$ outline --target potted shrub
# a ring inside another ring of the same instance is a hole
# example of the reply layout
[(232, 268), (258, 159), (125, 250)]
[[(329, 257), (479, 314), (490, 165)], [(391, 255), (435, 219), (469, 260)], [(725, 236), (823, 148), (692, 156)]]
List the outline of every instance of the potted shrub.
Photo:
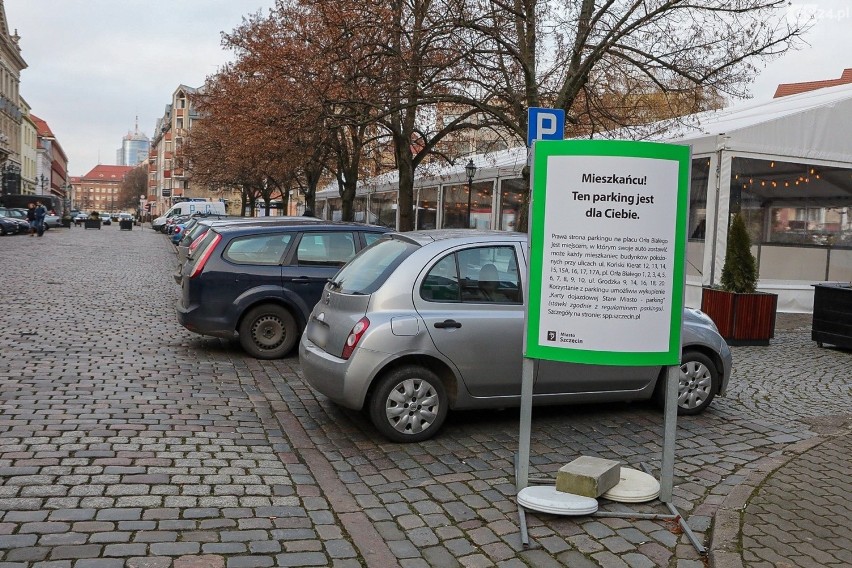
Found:
[(777, 305), (777, 294), (756, 291), (757, 275), (756, 261), (751, 251), (751, 243), (744, 221), (740, 215), (736, 214), (733, 219), (729, 230), (725, 262), (722, 270), (720, 287), (705, 287), (702, 291), (702, 303), (701, 308), (716, 324), (721, 334), (730, 345), (768, 345), (774, 333)]
[(101, 222), (100, 215), (98, 211), (92, 211), (89, 215), (88, 219), (84, 220), (84, 228), (88, 229), (91, 228), (101, 229)]

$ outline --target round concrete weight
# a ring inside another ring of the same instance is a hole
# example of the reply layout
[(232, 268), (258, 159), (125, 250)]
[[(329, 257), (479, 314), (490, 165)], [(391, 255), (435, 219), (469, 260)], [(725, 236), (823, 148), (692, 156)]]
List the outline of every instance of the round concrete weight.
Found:
[(657, 498), (660, 493), (660, 483), (652, 476), (644, 472), (635, 469), (621, 466), (620, 471), (620, 480), (618, 484), (601, 496), (606, 499), (617, 502), (630, 503), (638, 503), (650, 501)]
[(531, 486), (523, 489), (518, 493), (517, 502), (525, 508), (541, 512), (560, 515), (585, 515), (594, 513), (598, 508), (598, 503), (596, 499), (558, 491), (552, 486)]

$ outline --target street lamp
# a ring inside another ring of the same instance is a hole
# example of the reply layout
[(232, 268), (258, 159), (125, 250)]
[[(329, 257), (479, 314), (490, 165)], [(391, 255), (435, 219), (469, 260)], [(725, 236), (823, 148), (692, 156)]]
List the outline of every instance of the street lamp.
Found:
[(475, 228), (475, 224), (472, 223), (471, 214), (471, 204), (472, 186), (472, 182), (476, 172), (477, 168), (473, 163), (472, 159), (470, 159), (465, 167), (465, 171), (467, 176), (468, 184), (468, 191), (467, 210), (468, 222), (469, 228)]
[(41, 174), (37, 179), (37, 185), (41, 188), (40, 195), (45, 195), (45, 187), (49, 181), (47, 177), (43, 174)]

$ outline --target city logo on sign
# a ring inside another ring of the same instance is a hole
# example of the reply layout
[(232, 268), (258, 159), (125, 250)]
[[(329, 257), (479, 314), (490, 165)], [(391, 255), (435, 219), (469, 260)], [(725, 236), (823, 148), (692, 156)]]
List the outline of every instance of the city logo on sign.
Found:
[(530, 148), (535, 140), (562, 140), (564, 137), (565, 115), (565, 110), (556, 109), (532, 107), (528, 109), (528, 123), (527, 146)]

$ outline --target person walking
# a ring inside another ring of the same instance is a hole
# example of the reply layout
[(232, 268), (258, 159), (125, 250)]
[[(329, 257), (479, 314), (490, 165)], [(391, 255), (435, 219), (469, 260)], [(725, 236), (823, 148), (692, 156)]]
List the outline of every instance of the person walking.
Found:
[(39, 201), (35, 210), (35, 218), (36, 230), (39, 237), (42, 237), (44, 233), (44, 222), (47, 211), (46, 207)]
[(30, 237), (34, 236), (36, 229), (36, 207), (34, 203), (30, 202), (27, 209), (27, 220), (29, 224), (30, 230)]

